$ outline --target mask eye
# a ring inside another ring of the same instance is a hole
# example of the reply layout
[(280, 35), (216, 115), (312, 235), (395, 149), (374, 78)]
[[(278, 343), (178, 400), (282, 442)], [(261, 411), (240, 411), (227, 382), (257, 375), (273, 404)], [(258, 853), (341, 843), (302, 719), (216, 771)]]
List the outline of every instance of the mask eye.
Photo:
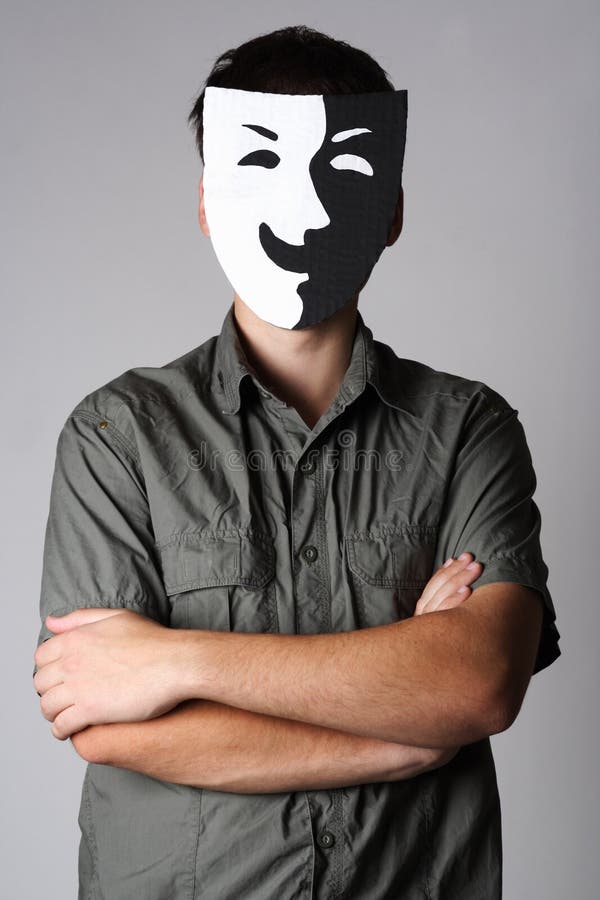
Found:
[(275, 168), (278, 164), (280, 160), (277, 154), (269, 150), (258, 150), (248, 154), (239, 161), (237, 165), (252, 165), (261, 166), (270, 169)]
[(371, 166), (367, 160), (362, 157), (351, 154), (340, 154), (329, 162), (335, 168), (341, 170), (351, 170), (371, 176), (374, 174)]

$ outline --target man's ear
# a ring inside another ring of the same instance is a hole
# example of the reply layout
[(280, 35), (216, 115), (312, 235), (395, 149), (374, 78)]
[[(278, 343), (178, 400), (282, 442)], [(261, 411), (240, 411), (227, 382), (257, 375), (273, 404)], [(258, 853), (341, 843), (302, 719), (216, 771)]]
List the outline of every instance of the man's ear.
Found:
[(386, 242), (386, 246), (389, 246), (393, 245), (401, 233), (403, 225), (403, 189), (401, 186), (396, 207), (394, 218), (388, 238)]
[(199, 191), (198, 216), (198, 220), (202, 231), (205, 236), (210, 236), (210, 233), (205, 213), (204, 203), (203, 180), (203, 174), (200, 179), (198, 191)]

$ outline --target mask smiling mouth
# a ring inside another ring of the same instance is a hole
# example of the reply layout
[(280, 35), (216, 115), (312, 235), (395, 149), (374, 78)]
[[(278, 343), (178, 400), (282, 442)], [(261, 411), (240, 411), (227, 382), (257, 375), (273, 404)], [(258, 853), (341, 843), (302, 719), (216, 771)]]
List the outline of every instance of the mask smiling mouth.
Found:
[(301, 245), (292, 245), (278, 238), (267, 223), (262, 222), (259, 227), (259, 239), (263, 249), (271, 261), (279, 267), (288, 271), (299, 273), (308, 273), (308, 248), (306, 243)]

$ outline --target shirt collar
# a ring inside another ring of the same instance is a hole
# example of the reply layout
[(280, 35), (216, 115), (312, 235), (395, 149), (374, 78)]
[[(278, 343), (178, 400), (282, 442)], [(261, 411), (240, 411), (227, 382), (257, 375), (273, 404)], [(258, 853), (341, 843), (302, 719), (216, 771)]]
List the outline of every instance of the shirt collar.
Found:
[[(392, 406), (399, 407), (400, 402), (391, 384), (384, 379), (377, 342), (374, 340), (372, 331), (366, 324), (359, 310), (357, 310), (357, 319), (351, 358), (339, 391), (338, 399), (343, 407), (362, 393), (367, 383), (371, 383), (383, 401)], [(242, 346), (234, 315), (234, 303), (232, 302), (224, 318), (220, 333), (217, 337), (213, 381), (213, 389), (220, 390), (222, 401), (222, 412), (234, 414), (239, 411), (241, 403), (241, 383), (246, 376), (252, 376), (258, 381), (257, 374), (248, 359)]]

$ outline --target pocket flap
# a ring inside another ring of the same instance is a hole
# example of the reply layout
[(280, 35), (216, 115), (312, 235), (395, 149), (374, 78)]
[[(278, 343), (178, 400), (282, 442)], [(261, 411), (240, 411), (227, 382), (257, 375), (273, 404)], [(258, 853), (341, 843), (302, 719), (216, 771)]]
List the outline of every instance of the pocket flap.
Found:
[(414, 588), (423, 588), (432, 575), (437, 536), (437, 526), (405, 525), (399, 530), (363, 533), (359, 533), (345, 537), (348, 564), (352, 572), (368, 584), (381, 587)]
[(274, 575), (274, 548), (267, 540), (239, 533), (212, 534), (206, 535), (183, 531), (158, 548), (160, 556), (166, 593), (170, 595), (184, 591), (214, 586), (236, 584), (257, 588), (263, 587)]

